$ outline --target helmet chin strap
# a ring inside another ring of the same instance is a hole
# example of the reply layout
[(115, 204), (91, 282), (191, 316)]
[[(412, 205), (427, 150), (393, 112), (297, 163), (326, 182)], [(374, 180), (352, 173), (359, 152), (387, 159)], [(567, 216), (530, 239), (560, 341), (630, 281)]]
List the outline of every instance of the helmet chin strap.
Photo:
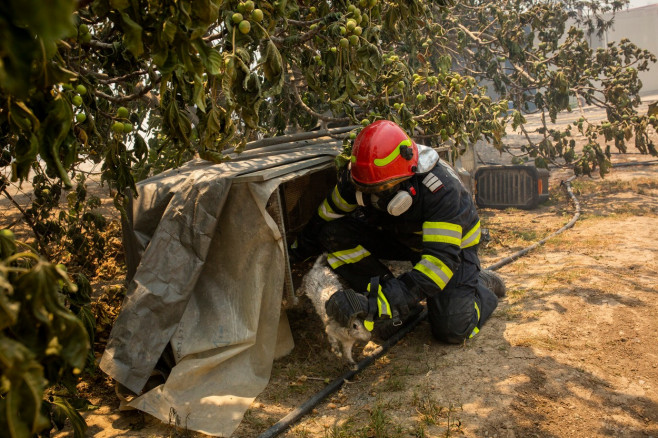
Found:
[(357, 189), (356, 194), (357, 205), (364, 207), (366, 206), (364, 199), (364, 193), (360, 191)]

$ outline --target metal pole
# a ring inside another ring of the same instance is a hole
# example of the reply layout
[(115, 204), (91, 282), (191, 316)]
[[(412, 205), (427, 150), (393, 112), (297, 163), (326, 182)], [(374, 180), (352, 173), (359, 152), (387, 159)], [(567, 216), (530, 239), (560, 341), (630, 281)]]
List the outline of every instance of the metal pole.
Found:
[[(343, 127), (333, 128), (285, 135), (265, 138), (247, 143), (245, 150), (251, 150), (273, 145), (309, 139), (332, 135), (337, 135), (348, 132), (358, 127), (357, 125)], [(234, 148), (227, 148), (221, 152), (226, 154), (231, 152)]]

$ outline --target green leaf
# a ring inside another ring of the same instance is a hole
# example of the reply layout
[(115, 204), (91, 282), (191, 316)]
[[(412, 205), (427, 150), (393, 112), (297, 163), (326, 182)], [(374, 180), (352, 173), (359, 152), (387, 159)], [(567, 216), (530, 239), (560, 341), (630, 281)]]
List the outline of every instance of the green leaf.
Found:
[(193, 94), (194, 98), (194, 102), (201, 111), (205, 113), (206, 107), (206, 101), (205, 88), (204, 83), (201, 77), (195, 74), (194, 79), (194, 89)]
[(72, 184), (64, 167), (60, 158), (60, 147), (68, 135), (71, 128), (72, 120), (73, 116), (70, 104), (60, 93), (48, 106), (48, 114), (40, 127), (39, 134), (39, 154), (46, 163), (49, 169), (55, 173), (60, 178), (67, 188), (71, 188)]
[(130, 6), (130, 0), (110, 0), (109, 2), (111, 7), (119, 11), (122, 11)]
[(206, 70), (209, 75), (217, 75), (221, 73), (223, 59), (220, 53), (215, 49), (207, 45), (202, 39), (198, 38), (198, 39), (193, 40), (192, 44), (197, 50), (201, 59), (201, 61)]
[(439, 72), (446, 74), (450, 72), (452, 65), (452, 58), (448, 55), (442, 55), (444, 56), (440, 56), (437, 65)]
[(91, 308), (88, 304), (87, 306), (81, 308), (77, 315), (78, 318), (82, 323), (85, 328), (88, 335), (90, 345), (93, 345), (95, 337), (96, 327), (96, 320), (94, 315), (91, 310)]
[[(16, 245), (15, 238), (12, 232), (7, 229), (3, 229), (0, 233), (0, 260), (3, 260), (12, 255), (16, 252)], [(6, 272), (0, 271), (5, 279)]]
[(211, 24), (215, 22), (219, 17), (219, 8), (216, 0), (196, 0), (194, 3), (194, 12), (200, 20), (204, 28)]
[(134, 154), (138, 161), (142, 161), (146, 157), (148, 153), (148, 147), (143, 137), (138, 133), (136, 133), (134, 138), (135, 142), (134, 150)]
[(267, 40), (265, 51), (265, 59), (263, 65), (264, 73), (265, 77), (269, 82), (276, 83), (282, 75), (283, 69), (283, 63), (281, 55), (277, 47), (271, 40)]
[(82, 370), (85, 364), (87, 352), (90, 347), (87, 333), (81, 321), (66, 308), (62, 305), (58, 288), (60, 282), (66, 283), (71, 290), (75, 290), (76, 286), (72, 284), (66, 275), (59, 272), (54, 265), (44, 262), (39, 262), (32, 269), (18, 278), (15, 284), (16, 293), (33, 296), (28, 308), (23, 310), (30, 312), (31, 317), (41, 322), (46, 327), (50, 327), (45, 332), (49, 343), (55, 337), (60, 347), (59, 354), (64, 361), (72, 368)]
[(220, 111), (218, 108), (213, 106), (212, 110), (208, 114), (207, 122), (206, 127), (206, 135), (209, 139), (217, 136), (221, 130)]
[(142, 40), (142, 27), (137, 23), (126, 13), (120, 13), (123, 19), (124, 29), (123, 27), (124, 35), (124, 42), (129, 51), (136, 57), (138, 57), (144, 52), (144, 48)]
[(108, 0), (93, 0), (92, 5), (91, 3), (91, 8), (94, 13), (99, 16), (104, 16), (108, 14), (110, 10), (110, 6)]
[(221, 69), (223, 61), (223, 59), (219, 52), (215, 49), (211, 49), (210, 53), (208, 54), (206, 67), (209, 74), (212, 75), (217, 75), (221, 73)]
[(55, 410), (59, 414), (68, 418), (73, 429), (75, 438), (83, 438), (87, 428), (84, 418), (80, 414), (69, 402), (65, 397), (54, 396), (52, 402), (54, 412)]
[(37, 131), (40, 125), (39, 121), (30, 108), (22, 102), (19, 101), (11, 103), (7, 117), (9, 121), (14, 123), (18, 128), (26, 132)]
[(177, 103), (173, 99), (165, 112), (166, 121), (171, 129), (170, 134), (179, 141), (185, 142), (189, 142), (189, 134), (191, 130), (190, 122), (179, 110)]
[(153, 54), (152, 58), (155, 65), (159, 67), (163, 67), (167, 61), (169, 56), (169, 51), (167, 47), (165, 47), (157, 51), (154, 51)]
[(48, 420), (41, 412), (42, 395), (46, 384), (43, 374), (43, 368), (34, 358), (34, 354), (19, 342), (7, 338), (0, 334), (0, 363), (3, 367), (3, 377), (11, 382), (8, 392), (0, 399), (0, 428), (8, 436), (14, 438), (29, 437), (51, 426)]
[(176, 35), (178, 29), (176, 23), (168, 19), (164, 22), (163, 26), (162, 35), (164, 41), (170, 44), (173, 42)]
[(4, 276), (0, 277), (0, 330), (4, 329), (16, 323), (20, 308), (20, 303), (10, 301), (10, 300), (6, 292), (11, 291), (11, 284), (7, 282)]

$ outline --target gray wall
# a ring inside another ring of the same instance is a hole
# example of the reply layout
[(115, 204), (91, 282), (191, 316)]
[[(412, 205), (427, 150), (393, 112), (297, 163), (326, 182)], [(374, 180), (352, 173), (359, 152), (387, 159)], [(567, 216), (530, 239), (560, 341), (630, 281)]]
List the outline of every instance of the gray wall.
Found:
[[(621, 11), (616, 13), (613, 26), (600, 39), (593, 34), (590, 44), (593, 49), (604, 46), (609, 42), (618, 42), (625, 38), (627, 38), (641, 48), (646, 49), (658, 57), (658, 4)], [(650, 71), (640, 72), (639, 77), (643, 84), (641, 95), (654, 94), (658, 91), (658, 65), (654, 63), (649, 65)]]

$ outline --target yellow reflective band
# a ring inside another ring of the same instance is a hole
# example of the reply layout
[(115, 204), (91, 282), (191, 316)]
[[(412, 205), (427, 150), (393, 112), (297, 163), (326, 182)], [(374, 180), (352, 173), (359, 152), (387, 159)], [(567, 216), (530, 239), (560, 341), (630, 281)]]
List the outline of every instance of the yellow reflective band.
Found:
[(350, 156), (350, 160), (352, 163), (356, 163), (356, 156), (352, 155)]
[[(383, 293), (381, 285), (379, 285), (378, 292), (377, 302), (378, 308), (378, 312), (379, 317), (386, 316), (390, 318), (391, 316), (390, 305), (387, 299)], [(370, 292), (370, 283), (367, 287), (368, 292)]]
[(385, 166), (389, 164), (396, 158), (400, 155), (400, 150), (401, 146), (411, 146), (411, 142), (409, 138), (400, 142), (396, 148), (386, 157), (381, 159), (374, 159), (374, 164), (379, 167)]
[(479, 333), (479, 329), (476, 327), (475, 327), (471, 334), (470, 333), (469, 338), (473, 338), (475, 335)]
[(374, 327), (374, 321), (364, 320), (364, 326), (368, 331), (372, 331)]
[(474, 302), (474, 306), (477, 313), (477, 318), (479, 322), (480, 319), (480, 310), (476, 302)]
[(344, 200), (344, 199), (340, 194), (337, 185), (333, 191), (331, 196), (334, 203), (339, 209), (343, 211), (348, 213), (353, 211), (357, 206), (356, 204), (351, 204)]
[(384, 295), (381, 291), (381, 286), (378, 295), (378, 301), (377, 299), (379, 315), (381, 317), (384, 315), (389, 317), (390, 318), (392, 317), (390, 309), (390, 305), (388, 301)]
[(318, 213), (320, 217), (324, 220), (328, 222), (337, 219), (341, 218), (345, 215), (334, 212), (326, 199), (325, 199), (323, 203), (318, 207)]
[(423, 242), (434, 242), (451, 244), (460, 247), (462, 243), (462, 228), (460, 225), (446, 222), (425, 222), (423, 225)]
[(431, 279), (434, 283), (438, 285), (440, 289), (444, 289), (446, 285), (452, 277), (453, 273), (448, 266), (439, 259), (430, 255), (423, 255), (420, 262), (419, 262), (412, 268), (422, 273)]
[(360, 245), (355, 248), (336, 252), (328, 254), (327, 260), (331, 267), (334, 269), (345, 264), (355, 263), (366, 257), (372, 254)]
[(481, 233), (480, 224), (479, 220), (474, 227), (462, 238), (461, 244), (461, 248), (465, 248), (473, 246), (480, 242)]

